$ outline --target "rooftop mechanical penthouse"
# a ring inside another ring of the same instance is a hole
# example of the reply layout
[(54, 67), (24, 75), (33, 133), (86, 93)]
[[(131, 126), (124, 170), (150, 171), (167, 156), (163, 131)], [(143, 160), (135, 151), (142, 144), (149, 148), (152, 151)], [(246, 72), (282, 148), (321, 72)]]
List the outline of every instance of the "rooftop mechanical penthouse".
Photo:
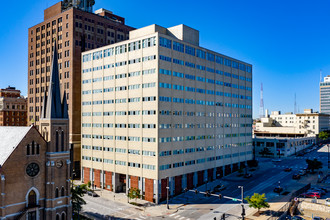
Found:
[(129, 40), (82, 53), (82, 129), (82, 178), (84, 182), (91, 181), (95, 186), (118, 192), (127, 192), (132, 188), (140, 188), (145, 200), (158, 203), (166, 198), (166, 188), (169, 183), (170, 195), (179, 194), (185, 188), (192, 188), (203, 183), (229, 174), (237, 170), (252, 158), (252, 65), (212, 51), (199, 46), (199, 31), (183, 25), (168, 28), (152, 25), (129, 32)]

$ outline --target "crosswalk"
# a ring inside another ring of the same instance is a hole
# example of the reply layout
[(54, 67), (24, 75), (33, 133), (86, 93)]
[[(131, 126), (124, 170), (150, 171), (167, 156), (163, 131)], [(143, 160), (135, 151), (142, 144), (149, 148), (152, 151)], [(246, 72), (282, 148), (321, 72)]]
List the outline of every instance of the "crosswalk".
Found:
[(307, 167), (305, 166), (288, 166), (278, 165), (274, 165), (274, 168), (284, 168), (282, 169), (286, 168), (299, 169), (304, 169)]
[(192, 220), (190, 218), (181, 216), (179, 213), (172, 213), (174, 214), (170, 214), (169, 217), (180, 220)]
[(320, 160), (327, 159), (327, 157), (292, 157), (295, 159), (312, 159), (310, 160), (316, 159)]
[(138, 218), (135, 218), (135, 220), (140, 220), (147, 219), (147, 217), (140, 214)]

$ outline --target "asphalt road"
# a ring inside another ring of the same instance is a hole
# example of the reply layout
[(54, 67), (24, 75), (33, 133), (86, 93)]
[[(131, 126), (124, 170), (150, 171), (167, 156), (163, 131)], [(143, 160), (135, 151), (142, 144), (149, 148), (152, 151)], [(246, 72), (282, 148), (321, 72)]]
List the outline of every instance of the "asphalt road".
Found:
[[(237, 186), (244, 186), (244, 197), (253, 195), (253, 193), (265, 193), (267, 199), (269, 199), (280, 196), (278, 194), (273, 192), (274, 188), (279, 185), (285, 189), (288, 189), (291, 185), (296, 183), (298, 181), (292, 179), (292, 174), (299, 171), (299, 170), (307, 167), (306, 159), (312, 159), (316, 158), (322, 162), (323, 166), (327, 166), (328, 157), (327, 156), (328, 147), (324, 146), (321, 149), (315, 150), (301, 157), (292, 156), (288, 158), (281, 158), (282, 162), (272, 162), (271, 159), (260, 159), (260, 165), (264, 167), (263, 171), (249, 179), (244, 179), (238, 182), (225, 178), (229, 185), (226, 190), (222, 191), (221, 194), (227, 196), (237, 198), (241, 198), (241, 191)], [(176, 213), (166, 218), (170, 219), (189, 220), (196, 219), (212, 219), (215, 217), (219, 218), (225, 212), (228, 220), (240, 218), (241, 208), (240, 203), (225, 199), (218, 200), (220, 199), (216, 197), (211, 197), (207, 198), (201, 195), (195, 195), (191, 192), (186, 197), (190, 198), (191, 202), (196, 204), (187, 205)], [(288, 167), (292, 168), (292, 172), (285, 172), (284, 169)], [(245, 210), (249, 209), (248, 205), (245, 205)]]
[[(226, 220), (235, 220), (239, 218), (241, 213), (241, 206), (239, 201), (234, 201), (226, 199), (220, 199), (217, 197), (206, 197), (201, 194), (196, 195), (194, 192), (189, 192), (184, 195), (181, 195), (171, 199), (170, 204), (189, 204), (180, 208), (178, 212), (162, 217), (146, 217), (141, 210), (119, 203), (102, 198), (97, 198), (85, 197), (87, 204), (84, 208), (84, 212), (94, 219), (110, 219), (106, 216), (115, 216), (124, 219), (134, 219), (138, 220), (149, 219), (177, 219), (181, 220), (208, 219), (218, 218), (224, 213), (226, 213)], [(303, 156), (299, 157), (294, 156), (287, 158), (281, 158), (282, 162), (272, 162), (271, 159), (263, 158), (259, 159), (261, 168), (251, 179), (233, 178), (226, 177), (223, 181), (229, 186), (225, 190), (221, 192), (222, 195), (240, 199), (241, 197), (241, 191), (237, 186), (244, 186), (244, 197), (253, 195), (253, 193), (265, 193), (268, 200), (280, 196), (272, 190), (280, 184), (285, 190), (291, 185), (296, 183), (296, 180), (292, 180), (292, 174), (302, 169), (307, 167), (306, 160), (315, 158), (323, 162), (323, 166), (327, 166), (328, 156), (328, 148), (325, 146), (320, 149), (311, 152)], [(292, 167), (292, 172), (283, 172), (286, 167)], [(205, 192), (205, 185), (198, 188)], [(219, 184), (219, 180), (216, 180), (213, 185)], [(249, 208), (248, 205), (245, 205), (246, 212)], [(211, 184), (209, 184), (209, 190)]]

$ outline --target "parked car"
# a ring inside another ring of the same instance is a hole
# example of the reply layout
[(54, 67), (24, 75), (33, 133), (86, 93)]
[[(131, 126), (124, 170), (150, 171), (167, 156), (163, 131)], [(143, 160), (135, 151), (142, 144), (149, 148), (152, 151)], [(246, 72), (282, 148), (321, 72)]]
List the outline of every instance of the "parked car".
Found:
[(301, 176), (305, 176), (307, 173), (307, 171), (303, 169), (301, 170), (299, 170), (299, 175)]
[(321, 198), (321, 194), (318, 192), (309, 192), (301, 194), (301, 196), (309, 198)]
[(281, 193), (283, 190), (283, 188), (281, 187), (275, 187), (274, 190), (275, 193)]
[(326, 193), (326, 191), (320, 188), (311, 188), (307, 191), (310, 192), (318, 192), (322, 195), (325, 195)]
[(292, 170), (292, 168), (285, 168), (284, 171), (287, 172), (293, 171)]
[(279, 159), (272, 159), (272, 162), (281, 162), (283, 160)]
[(224, 185), (216, 185), (218, 186), (214, 187), (213, 191), (215, 192), (219, 192), (225, 190), (226, 188), (226, 186)]
[(326, 198), (325, 203), (325, 205), (330, 206), (330, 198)]
[(90, 196), (94, 197), (98, 197), (98, 193), (97, 195), (94, 191), (89, 191), (86, 193)]
[(293, 174), (292, 179), (296, 179), (297, 180), (301, 178), (302, 177), (298, 174)]
[(250, 174), (246, 174), (245, 173), (244, 178), (251, 178), (252, 176), (252, 174), (248, 173)]
[(305, 219), (299, 216), (294, 216), (290, 217), (292, 216), (287, 216), (286, 219), (295, 220), (305, 220)]

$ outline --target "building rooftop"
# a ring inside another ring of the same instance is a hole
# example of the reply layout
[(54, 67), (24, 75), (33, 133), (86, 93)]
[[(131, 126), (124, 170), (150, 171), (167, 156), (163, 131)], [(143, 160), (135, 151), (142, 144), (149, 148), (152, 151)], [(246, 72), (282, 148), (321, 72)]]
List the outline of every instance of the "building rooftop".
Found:
[(10, 127), (4, 126), (6, 127), (0, 127), (0, 165), (3, 166), (3, 165), (7, 159), (12, 153), (16, 148), (25, 136), (33, 127)]

